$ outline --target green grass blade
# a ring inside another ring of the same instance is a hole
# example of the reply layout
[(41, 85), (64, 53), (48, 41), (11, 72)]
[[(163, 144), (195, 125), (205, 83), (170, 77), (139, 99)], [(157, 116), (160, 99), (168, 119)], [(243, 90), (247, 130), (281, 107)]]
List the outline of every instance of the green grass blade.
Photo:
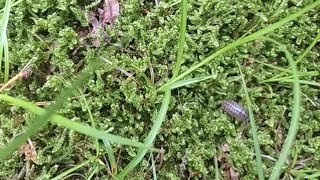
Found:
[[(293, 77), (291, 74), (290, 76), (278, 77), (274, 77), (270, 79), (264, 80), (262, 81), (263, 83), (272, 82), (284, 81), (288, 79), (292, 79)], [(318, 76), (319, 74), (319, 72), (315, 71), (311, 71), (307, 72), (303, 72), (299, 73), (298, 74), (299, 77), (308, 76)]]
[[(83, 95), (81, 88), (79, 91), (81, 95), (81, 98), (84, 102), (86, 108), (88, 112), (91, 123), (91, 125), (95, 130), (96, 126), (95, 123), (91, 110), (85, 97), (84, 94)], [(99, 154), (99, 150), (100, 151), (98, 139), (96, 137), (95, 141), (96, 151), (96, 156), (100, 155)]]
[[(13, 1), (15, 2), (11, 3), (11, 8), (18, 5), (19, 4), (25, 0), (16, 0), (18, 1)], [(6, 10), (4, 8), (0, 10), (0, 14), (1, 13)]]
[(286, 4), (287, 4), (288, 0), (284, 0), (280, 3), (282, 4), (277, 5), (277, 8), (273, 13), (271, 17), (272, 18), (277, 17), (281, 12), (281, 11)]
[(151, 154), (151, 158), (152, 168), (153, 180), (157, 180), (157, 178), (156, 167), (154, 157), (152, 153)]
[(103, 139), (103, 142), (108, 155), (108, 157), (110, 164), (111, 168), (111, 172), (113, 176), (117, 175), (117, 164), (115, 156), (113, 150), (109, 141), (105, 139)]
[(320, 5), (320, 0), (318, 0), (313, 3), (303, 8), (297, 12), (292, 14), (281, 20), (273, 24), (254, 33), (250, 35), (236, 41), (226, 46), (219, 50), (200, 62), (178, 76), (174, 78), (159, 88), (158, 91), (163, 91), (171, 84), (181, 79), (194, 71), (198, 68), (201, 67), (211, 61), (218, 56), (245, 43), (258, 39), (263, 35), (268, 33), (276, 29), (281, 27), (283, 25), (297, 18), (303, 14), (313, 9), (319, 5)]
[(81, 73), (79, 78), (74, 82), (70, 88), (68, 88), (59, 95), (56, 101), (56, 103), (49, 107), (47, 111), (39, 117), (32, 121), (31, 120), (30, 126), (25, 131), (25, 132), (18, 136), (12, 141), (1, 149), (0, 150), (0, 159), (4, 159), (6, 158), (11, 154), (22, 144), (29, 138), (38, 132), (42, 127), (46, 125), (46, 124), (50, 118), (54, 113), (54, 112), (62, 107), (66, 99), (67, 99), (72, 96), (74, 91), (80, 87), (86, 79), (88, 79), (91, 73), (100, 65), (100, 61), (94, 61), (93, 64), (88, 67), (85, 71)]
[(170, 89), (174, 89), (188, 85), (189, 85), (203, 81), (207, 80), (208, 79), (216, 77), (214, 76), (206, 76), (204, 77), (193, 78), (191, 79), (183, 80), (172, 83), (169, 87)]
[[(148, 147), (142, 143), (136, 142), (136, 141), (125, 138), (107, 133), (79, 123), (70, 120), (62, 116), (54, 114), (52, 114), (50, 118), (52, 122), (64, 127), (71, 129), (78, 132), (95, 138), (102, 139), (106, 139), (113, 142), (125, 145), (135, 146), (134, 147), (146, 148), (150, 150), (157, 150), (148, 146)], [(28, 102), (9, 96), (0, 94), (0, 99), (6, 101), (15, 105), (23, 108), (30, 111), (35, 114), (40, 116), (40, 117), (45, 115), (48, 114), (46, 110), (32, 104), (32, 103)], [(6, 157), (2, 154), (0, 154), (0, 159), (4, 159), (2, 158)], [(5, 147), (4, 149), (0, 149), (0, 152), (5, 150)]]
[(320, 5), (320, 0), (318, 0), (306, 6), (295, 13), (294, 13), (279, 21), (271, 25), (256, 32), (250, 35), (250, 36), (257, 37), (262, 36), (274, 30), (279, 28), (286, 23), (298, 18), (298, 17)]
[[(4, 8), (1, 22), (0, 33), (1, 33), (0, 36), (0, 69), (2, 69), (2, 65), (3, 53), (6, 53), (6, 49), (5, 51), (3, 51), (7, 42), (7, 37), (6, 35), (7, 27), (9, 19), (10, 12), (11, 6), (11, 0), (6, 0), (6, 3)], [(5, 74), (8, 69), (5, 69)], [(8, 55), (5, 55), (5, 57), (7, 56), (8, 58)]]
[(272, 65), (272, 64), (265, 63), (257, 60), (254, 61), (260, 64), (264, 65), (270, 68), (278, 70), (283, 72), (290, 73), (291, 73), (291, 70), (287, 69)]
[(320, 172), (316, 173), (305, 177), (307, 179), (315, 178), (320, 177)]
[[(316, 82), (303, 80), (302, 80), (297, 81), (301, 84), (310, 85), (320, 87), (320, 83)], [(288, 82), (292, 83), (295, 81), (292, 79), (282, 79), (284, 80), (280, 80), (280, 82)]]
[(74, 167), (67, 170), (55, 177), (50, 180), (60, 180), (65, 177), (72, 173), (73, 172), (90, 163), (91, 161), (92, 160), (88, 160), (79, 164)]
[(10, 65), (9, 56), (9, 52), (8, 43), (7, 36), (4, 41), (4, 46), (3, 44), (4, 50), (4, 82), (7, 82), (9, 78), (9, 71)]
[(258, 39), (255, 37), (253, 37), (250, 35), (238, 41), (236, 41), (230, 44), (219, 50), (205, 59), (203, 60), (199, 63), (191, 67), (186, 71), (181, 74), (175, 78), (174, 78), (159, 88), (158, 91), (162, 91), (166, 89), (168, 87), (175, 82), (176, 82), (192, 72), (206, 64), (211, 61), (215, 58), (224, 53), (228, 51), (237, 47), (238, 46), (253, 40)]
[(58, 180), (63, 180), (68, 179), (66, 180), (72, 179), (73, 176), (78, 177), (76, 178), (83, 177), (81, 178), (86, 179), (86, 177), (80, 173), (74, 173), (70, 174)]
[(320, 38), (320, 32), (319, 32), (312, 42), (304, 52), (297, 60), (296, 62), (297, 64), (301, 62), (304, 58), (310, 51), (315, 45), (319, 40)]
[(291, 151), (297, 132), (299, 124), (300, 112), (301, 97), (300, 96), (301, 91), (300, 88), (298, 72), (296, 63), (293, 59), (291, 53), (287, 50), (286, 46), (271, 38), (264, 37), (261, 39), (264, 39), (272, 42), (278, 45), (280, 48), (285, 54), (287, 59), (288, 59), (289, 63), (292, 68), (293, 82), (293, 98), (294, 102), (293, 103), (291, 120), (289, 129), (288, 134), (281, 153), (279, 158), (270, 176), (269, 180), (277, 180), (281, 172), (282, 168), (285, 163), (285, 162)]
[(218, 161), (217, 155), (215, 155), (214, 158), (215, 172), (215, 180), (220, 180), (219, 172)]
[(180, 25), (179, 40), (179, 47), (177, 57), (177, 61), (174, 68), (173, 73), (173, 77), (171, 78), (175, 78), (178, 74), (180, 70), (182, 62), (184, 48), (185, 42), (186, 29), (187, 19), (187, 0), (182, 0), (181, 5)]
[[(159, 112), (156, 117), (155, 122), (152, 128), (145, 141), (145, 145), (147, 146), (151, 146), (155, 138), (159, 131), (162, 124), (165, 119), (167, 111), (169, 106), (171, 95), (171, 90), (169, 89), (168, 88), (165, 92), (164, 98)], [(118, 174), (117, 178), (120, 179), (124, 179), (124, 177), (130, 173), (139, 163), (143, 158), (147, 152), (149, 150), (144, 149), (140, 149), (139, 151), (132, 161)]]
[[(276, 70), (282, 71), (282, 73), (281, 74), (277, 74), (277, 77), (284, 75), (285, 73), (289, 73), (293, 72), (289, 69), (291, 68), (287, 69), (275, 66), (271, 64), (266, 63), (256, 60), (254, 61), (258, 63), (266, 66)], [(307, 72), (298, 72), (298, 75), (301, 76), (317, 76), (319, 75), (319, 71), (309, 71)], [(274, 79), (276, 78), (272, 78), (270, 79)]]
[(241, 67), (238, 61), (237, 63), (240, 73), (241, 77), (244, 91), (246, 97), (246, 101), (248, 106), (249, 116), (252, 133), (254, 143), (254, 147), (256, 156), (257, 168), (259, 180), (264, 180), (264, 176), (263, 169), (262, 165), (261, 154), (258, 137), (257, 128), (256, 126), (252, 108), (252, 103), (251, 103), (249, 95), (244, 78), (244, 76), (241, 70)]

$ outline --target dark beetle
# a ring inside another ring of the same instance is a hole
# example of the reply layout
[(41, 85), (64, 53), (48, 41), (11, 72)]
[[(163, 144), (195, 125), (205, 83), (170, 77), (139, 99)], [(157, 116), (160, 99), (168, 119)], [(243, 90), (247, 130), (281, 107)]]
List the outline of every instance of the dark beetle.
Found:
[(222, 102), (222, 108), (226, 113), (240, 121), (246, 122), (250, 119), (249, 118), (247, 114), (247, 111), (240, 105), (234, 101), (230, 100), (227, 100)]

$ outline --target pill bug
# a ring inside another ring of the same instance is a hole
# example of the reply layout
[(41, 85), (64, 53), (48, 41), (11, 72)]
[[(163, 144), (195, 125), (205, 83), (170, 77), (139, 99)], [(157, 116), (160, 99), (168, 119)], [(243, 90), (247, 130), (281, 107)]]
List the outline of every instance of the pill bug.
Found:
[(230, 100), (227, 100), (222, 102), (222, 108), (226, 113), (240, 121), (246, 122), (248, 121), (248, 117), (247, 112), (243, 107), (234, 101)]

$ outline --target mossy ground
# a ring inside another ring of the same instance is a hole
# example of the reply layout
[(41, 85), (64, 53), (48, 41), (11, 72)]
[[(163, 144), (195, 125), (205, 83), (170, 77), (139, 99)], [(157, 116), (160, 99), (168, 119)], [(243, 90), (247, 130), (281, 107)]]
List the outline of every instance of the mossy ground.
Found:
[[(163, 96), (154, 90), (164, 84), (171, 76), (177, 53), (179, 32), (179, 4), (173, 5), (174, 1), (162, 1), (159, 6), (155, 6), (154, 1), (139, 1), (134, 0), (120, 1), (121, 12), (114, 27), (106, 26), (109, 43), (103, 42), (100, 47), (95, 47), (90, 44), (90, 37), (84, 40), (80, 35), (88, 29), (89, 24), (84, 7), (89, 7), (91, 2), (78, 0), (66, 1), (41, 0), (36, 2), (25, 0), (12, 8), (8, 28), (8, 34), (11, 64), (10, 68), (12, 76), (31, 59), (35, 57), (31, 76), (27, 79), (19, 82), (6, 93), (12, 96), (34, 102), (51, 101), (70, 84), (80, 71), (92, 61), (101, 57), (107, 58), (114, 65), (105, 64), (94, 73), (81, 90), (89, 105), (98, 129), (142, 142), (147, 135)], [(218, 159), (220, 175), (227, 176), (226, 167), (231, 166), (234, 171), (239, 172), (241, 179), (253, 179), (257, 176), (252, 137), (250, 128), (243, 129), (239, 123), (221, 111), (220, 102), (228, 98), (245, 104), (245, 96), (242, 89), (241, 77), (235, 61), (241, 62), (251, 99), (254, 105), (254, 112), (257, 122), (260, 146), (263, 154), (277, 159), (289, 127), (292, 98), (291, 84), (265, 83), (260, 82), (279, 74), (279, 71), (257, 64), (255, 60), (286, 68), (289, 64), (281, 51), (270, 42), (256, 41), (227, 52), (188, 77), (196, 77), (214, 75), (215, 78), (190, 86), (174, 90), (167, 117), (153, 146), (166, 149), (163, 162), (157, 173), (159, 179), (179, 179), (183, 174), (187, 177), (210, 179), (215, 178), (214, 157)], [(254, 27), (255, 31), (278, 21), (307, 4), (310, 1), (289, 1), (278, 11), (277, 1), (267, 1), (262, 4), (250, 0), (236, 1), (189, 0), (186, 42), (181, 73), (219, 49), (236, 40)], [(26, 175), (26, 179), (45, 179), (56, 176), (69, 168), (95, 156), (96, 147), (93, 139), (55, 125), (50, 124), (30, 140), (35, 142), (37, 156)], [(311, 158), (306, 167), (316, 169), (320, 168), (320, 141), (319, 134), (320, 130), (319, 89), (311, 86), (302, 85), (302, 111), (299, 130), (291, 158), (296, 154), (298, 160)], [(295, 58), (302, 54), (315, 37), (319, 29), (320, 15), (319, 7), (268, 35), (286, 45)], [(34, 116), (22, 109), (0, 103), (0, 146), (4, 145), (14, 136), (20, 133)], [(81, 94), (77, 93), (74, 97), (67, 99), (59, 114), (78, 122), (92, 125)], [(15, 178), (27, 163), (18, 150), (6, 161), (0, 163), (0, 179)], [(119, 158), (118, 166), (120, 171), (136, 155), (136, 148), (113, 144), (114, 152)], [(300, 71), (318, 71), (320, 47), (318, 43), (299, 66)], [(152, 177), (151, 171), (146, 172), (151, 166), (148, 155), (127, 179), (142, 179)], [(267, 159), (263, 159), (266, 176), (270, 173), (275, 163)], [(87, 177), (95, 168), (87, 166), (76, 171)], [(105, 168), (95, 175), (100, 178), (111, 177)], [(117, 66), (134, 75), (129, 77), (116, 69)], [(106, 153), (101, 151), (98, 158), (105, 162)], [(316, 81), (318, 77), (304, 77), (305, 80)], [(185, 169), (180, 169), (182, 160), (186, 158)], [(100, 4), (86, 9), (94, 12)]]

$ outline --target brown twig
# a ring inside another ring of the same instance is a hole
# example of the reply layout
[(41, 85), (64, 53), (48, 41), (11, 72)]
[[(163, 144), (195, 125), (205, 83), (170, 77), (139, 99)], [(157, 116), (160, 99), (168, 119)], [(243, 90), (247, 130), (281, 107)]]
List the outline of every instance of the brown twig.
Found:
[(7, 82), (0, 88), (0, 93), (5, 89), (11, 85), (17, 80), (19, 79), (26, 78), (29, 76), (31, 69), (31, 63), (33, 60), (32, 58), (23, 68), (17, 75), (12, 78)]
[(42, 102), (35, 102), (34, 104), (37, 106), (47, 106), (51, 103), (48, 101), (44, 101)]

